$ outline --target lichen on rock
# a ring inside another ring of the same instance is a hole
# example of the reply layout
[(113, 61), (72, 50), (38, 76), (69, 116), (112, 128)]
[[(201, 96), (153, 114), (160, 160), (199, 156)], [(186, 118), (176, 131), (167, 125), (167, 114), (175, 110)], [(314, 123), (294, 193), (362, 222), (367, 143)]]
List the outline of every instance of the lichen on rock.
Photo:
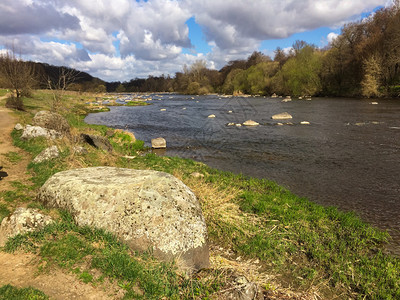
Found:
[(69, 210), (78, 225), (86, 225), (104, 229), (116, 235), (134, 250), (143, 251), (150, 249), (156, 257), (167, 261), (178, 260), (178, 265), (184, 269), (199, 269), (209, 266), (209, 258), (206, 226), (198, 199), (188, 187), (175, 177), (167, 173), (148, 170), (137, 170), (109, 167), (94, 167), (60, 172), (52, 176), (42, 187), (38, 197), (41, 202), (50, 207), (56, 207)]
[(49, 224), (53, 222), (52, 218), (48, 216), (42, 214), (36, 209), (29, 209), (21, 207), (16, 209), (14, 213), (8, 217), (4, 218), (0, 226), (0, 247), (6, 243), (7, 239), (16, 235), (34, 231), (40, 229)]

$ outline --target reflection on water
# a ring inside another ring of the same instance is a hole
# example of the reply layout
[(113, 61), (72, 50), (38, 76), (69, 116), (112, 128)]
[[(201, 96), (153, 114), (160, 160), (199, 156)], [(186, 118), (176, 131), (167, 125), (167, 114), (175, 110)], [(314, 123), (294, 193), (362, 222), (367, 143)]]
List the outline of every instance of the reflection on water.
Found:
[[(125, 128), (135, 133), (136, 137), (145, 141), (150, 146), (150, 139), (162, 136), (167, 140), (168, 148), (165, 154), (198, 160), (220, 169), (273, 180), (302, 196), (324, 205), (335, 205), (342, 209), (355, 211), (365, 220), (383, 229), (389, 230), (395, 240), (394, 245), (396, 252), (400, 254), (400, 179), (400, 100), (378, 100), (379, 105), (370, 105), (371, 100), (319, 98), (311, 101), (297, 100), (282, 103), (281, 99), (259, 98), (223, 98), (216, 96), (172, 96), (164, 96), (163, 100), (152, 100), (153, 105), (138, 107), (112, 107), (110, 112), (93, 114), (86, 117), (86, 122), (94, 124), (102, 124), (117, 128)], [(272, 120), (271, 115), (287, 111), (294, 117), (290, 120)], [(261, 125), (256, 127), (235, 126), (249, 119), (256, 121)], [(301, 121), (308, 121), (311, 125), (300, 125)], [(291, 124), (276, 125), (280, 122)], [(208, 118), (213, 113), (216, 118)]]

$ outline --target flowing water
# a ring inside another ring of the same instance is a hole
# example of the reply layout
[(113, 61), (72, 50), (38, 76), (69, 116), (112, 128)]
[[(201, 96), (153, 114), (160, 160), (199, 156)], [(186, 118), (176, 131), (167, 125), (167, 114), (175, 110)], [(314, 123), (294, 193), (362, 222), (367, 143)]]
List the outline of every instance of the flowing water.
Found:
[[(167, 155), (189, 158), (204, 162), (211, 166), (224, 170), (272, 180), (286, 187), (295, 193), (323, 205), (334, 205), (346, 211), (354, 211), (366, 221), (382, 229), (388, 230), (394, 239), (390, 250), (400, 255), (400, 100), (377, 100), (378, 104), (371, 104), (371, 100), (336, 98), (316, 98), (311, 101), (299, 100), (284, 102), (278, 98), (252, 97), (248, 98), (240, 97), (226, 98), (215, 96), (152, 95), (152, 105), (137, 107), (111, 107), (111, 112), (91, 114), (86, 118), (86, 122), (92, 124), (101, 124), (134, 132), (137, 138), (143, 140), (149, 145), (152, 138), (163, 136), (167, 141)], [(290, 120), (272, 120), (271, 115), (287, 111), (294, 117)], [(228, 123), (241, 123), (250, 119), (261, 124), (255, 127), (237, 126), (228, 126)], [(310, 125), (300, 125), (301, 121), (309, 121)], [(216, 118), (208, 118), (212, 113)], [(278, 125), (279, 121), (285, 125)]]

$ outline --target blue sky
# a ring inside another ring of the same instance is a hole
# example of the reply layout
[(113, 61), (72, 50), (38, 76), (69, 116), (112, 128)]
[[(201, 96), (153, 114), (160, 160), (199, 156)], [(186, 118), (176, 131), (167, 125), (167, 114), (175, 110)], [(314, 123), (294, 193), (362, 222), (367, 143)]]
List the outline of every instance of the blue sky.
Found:
[(346, 23), (360, 20), (380, 7), (391, 4), (390, 0), (204, 0), (68, 0), (0, 0), (0, 52), (12, 45), (25, 59), (72, 67), (108, 81), (118, 80), (123, 81), (138, 77), (166, 75), (182, 70), (183, 65), (190, 65), (199, 59), (207, 61), (208, 67), (219, 69), (231, 60), (247, 58), (253, 51), (260, 51), (271, 56), (276, 48), (289, 49), (295, 40), (304, 40), (319, 47), (327, 46), (330, 40), (340, 33), (340, 28)]

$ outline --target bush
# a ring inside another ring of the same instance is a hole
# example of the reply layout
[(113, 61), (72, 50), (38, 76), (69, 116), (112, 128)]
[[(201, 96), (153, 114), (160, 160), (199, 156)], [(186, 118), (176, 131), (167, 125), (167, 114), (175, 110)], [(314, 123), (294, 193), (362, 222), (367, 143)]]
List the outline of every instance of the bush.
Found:
[(11, 97), (6, 100), (5, 106), (8, 108), (15, 109), (21, 111), (25, 111), (25, 108), (23, 102), (21, 98)]

